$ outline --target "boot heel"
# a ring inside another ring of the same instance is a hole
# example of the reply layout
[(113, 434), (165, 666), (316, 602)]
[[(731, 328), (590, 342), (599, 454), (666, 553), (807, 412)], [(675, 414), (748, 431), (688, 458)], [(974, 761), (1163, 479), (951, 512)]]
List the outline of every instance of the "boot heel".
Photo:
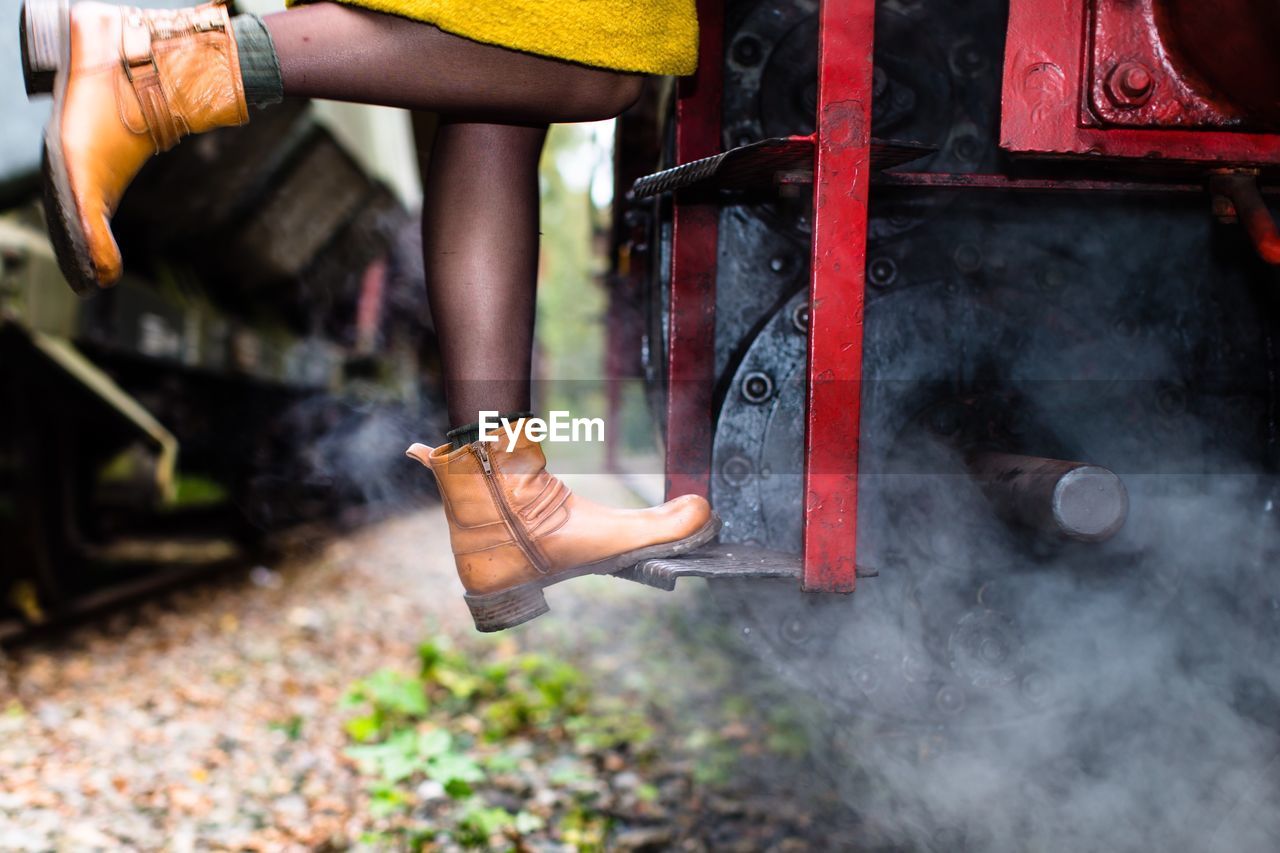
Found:
[(542, 588), (535, 584), (529, 583), (498, 592), (482, 595), (465, 594), (464, 598), (472, 614), (476, 629), (481, 632), (497, 632), (527, 622), (549, 611)]
[(68, 37), (69, 25), (69, 8), (67, 0), (28, 0), (23, 5), (20, 15), (20, 45), (25, 87), (29, 96), (52, 93), (56, 74), (61, 64), (64, 53), (64, 40)]

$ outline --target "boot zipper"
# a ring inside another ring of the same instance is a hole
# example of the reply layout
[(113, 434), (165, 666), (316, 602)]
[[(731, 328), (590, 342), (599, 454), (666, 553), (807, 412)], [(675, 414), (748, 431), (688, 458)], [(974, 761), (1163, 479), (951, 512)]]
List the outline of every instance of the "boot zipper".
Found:
[(522, 551), (538, 571), (544, 574), (548, 571), (533, 544), (501, 495), (493, 474), (493, 470), (487, 450), (482, 443), (476, 442), (470, 446), (481, 464), (493, 500)]

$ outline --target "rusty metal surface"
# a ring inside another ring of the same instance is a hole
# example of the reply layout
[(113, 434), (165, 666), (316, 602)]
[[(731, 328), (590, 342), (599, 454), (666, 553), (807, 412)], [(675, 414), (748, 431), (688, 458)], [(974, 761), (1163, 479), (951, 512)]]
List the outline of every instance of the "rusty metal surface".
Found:
[[(667, 353), (668, 379), (665, 475), (667, 497), (685, 494), (707, 495), (713, 426), (715, 280), (719, 211), (715, 202), (679, 198), (674, 205)], [(696, 75), (680, 79), (676, 113), (676, 161), (686, 163), (715, 154), (720, 146), (723, 16), (723, 0), (698, 0), (700, 28), (699, 65)]]
[[(1157, 168), (1168, 163), (1251, 164), (1262, 165), (1280, 162), (1280, 134), (1242, 132), (1240, 111), (1195, 94), (1190, 75), (1172, 69), (1158, 42), (1159, 34), (1151, 19), (1141, 25), (1142, 15), (1151, 18), (1151, 0), (1098, 0), (1103, 30), (1095, 39), (1088, 0), (1011, 0), (1007, 35), (1002, 103), (1001, 146), (1012, 153), (1030, 155), (1138, 158)], [(1128, 26), (1108, 14), (1128, 16)], [(1152, 50), (1160, 57), (1159, 67), (1146, 51)]]
[(859, 423), (861, 400), (863, 316), (867, 242), (872, 76), (875, 12), (875, 0), (826, 0), (821, 4), (818, 41), (818, 87), (813, 229), (808, 321), (808, 351), (804, 491), (804, 589), (813, 591), (852, 592), (856, 582)]

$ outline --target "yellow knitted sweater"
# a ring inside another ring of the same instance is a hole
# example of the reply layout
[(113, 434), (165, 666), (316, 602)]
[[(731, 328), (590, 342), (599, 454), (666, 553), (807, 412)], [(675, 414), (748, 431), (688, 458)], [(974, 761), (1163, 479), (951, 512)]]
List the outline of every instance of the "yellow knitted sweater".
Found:
[[(694, 0), (341, 0), (349, 4), (419, 20), (468, 39), (522, 51), (615, 70), (663, 75), (686, 75), (694, 73), (697, 62), (698, 26)], [(306, 0), (288, 0), (290, 6)]]

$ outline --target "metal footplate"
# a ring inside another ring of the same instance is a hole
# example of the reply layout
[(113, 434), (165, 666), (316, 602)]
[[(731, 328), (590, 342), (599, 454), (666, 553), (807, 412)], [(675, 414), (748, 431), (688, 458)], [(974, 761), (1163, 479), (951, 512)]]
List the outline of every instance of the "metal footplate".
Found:
[[(794, 136), (762, 140), (643, 177), (636, 181), (632, 191), (635, 197), (644, 198), (697, 186), (708, 186), (723, 189), (769, 188), (783, 176), (789, 176), (788, 182), (812, 182), (813, 138), (808, 136)], [(881, 171), (916, 160), (935, 151), (933, 147), (916, 143), (873, 139), (871, 143), (871, 165), (873, 171)]]
[(695, 577), (725, 579), (764, 579), (781, 578), (800, 579), (802, 570), (801, 560), (799, 556), (746, 545), (724, 544), (711, 544), (691, 553), (674, 557), (648, 559), (613, 576), (660, 589), (673, 592), (680, 577)]

